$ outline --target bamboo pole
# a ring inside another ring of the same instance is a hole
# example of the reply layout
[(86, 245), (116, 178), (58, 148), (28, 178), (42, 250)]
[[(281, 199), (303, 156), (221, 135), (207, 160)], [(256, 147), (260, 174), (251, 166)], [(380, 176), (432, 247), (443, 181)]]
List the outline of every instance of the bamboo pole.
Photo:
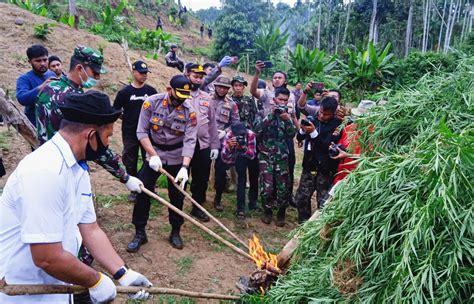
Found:
[(164, 205), (189, 221), (215, 238), (220, 241), (234, 251), (239, 254), (253, 261), (254, 260), (250, 255), (223, 238), (210, 229), (199, 222), (192, 217), (173, 205), (151, 191), (147, 189), (143, 186), (141, 186), (141, 189), (144, 193), (157, 200)]
[[(10, 285), (6, 284), (0, 287), (0, 292), (4, 293), (11, 296), (22, 295), (56, 294), (72, 294), (83, 293), (89, 291), (86, 287), (75, 285)], [(196, 298), (218, 299), (227, 300), (237, 300), (241, 298), (239, 296), (220, 294), (197, 292), (178, 289), (153, 287), (149, 288), (146, 288), (138, 286), (116, 286), (117, 290), (117, 293), (124, 294), (133, 294), (138, 292), (144, 290), (150, 294), (166, 294), (184, 296)]]
[(192, 198), (193, 197), (184, 190), (174, 181), (174, 177), (165, 170), (166, 169), (161, 168), (159, 172), (167, 176), (169, 181), (187, 198), (198, 208), (202, 211), (208, 216), (216, 223), (225, 231), (236, 240), (241, 244), (248, 250), (248, 246), (246, 242), (245, 242), (235, 234), (229, 229), (220, 221), (211, 214), (205, 208)]

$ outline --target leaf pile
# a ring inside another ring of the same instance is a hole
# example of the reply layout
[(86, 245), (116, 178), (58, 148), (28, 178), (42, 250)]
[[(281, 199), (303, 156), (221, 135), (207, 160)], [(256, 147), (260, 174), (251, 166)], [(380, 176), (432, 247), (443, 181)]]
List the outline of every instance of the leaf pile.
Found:
[(473, 302), (474, 284), (474, 210), (472, 186), (474, 179), (474, 120), (473, 101), (474, 58), (461, 60), (455, 72), (422, 77), (415, 89), (390, 92), (387, 104), (383, 107), (377, 107), (373, 114), (356, 122), (362, 131), (361, 142), (368, 152), (362, 155), (358, 168), (346, 178), (336, 192), (335, 198), (326, 207), (319, 221), (306, 223), (301, 229), (303, 234), (288, 276), (281, 278), (264, 299), (271, 303), (315, 303), (341, 301), (369, 303), (462, 303)]

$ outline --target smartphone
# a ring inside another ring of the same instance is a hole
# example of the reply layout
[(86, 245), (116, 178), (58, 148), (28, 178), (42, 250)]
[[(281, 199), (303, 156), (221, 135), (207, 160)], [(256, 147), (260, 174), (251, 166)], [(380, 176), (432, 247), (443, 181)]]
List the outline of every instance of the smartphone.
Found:
[(312, 88), (316, 90), (321, 91), (324, 89), (324, 83), (320, 82), (313, 82), (312, 84)]
[(264, 66), (262, 67), (265, 68), (269, 68), (273, 67), (273, 63), (270, 61), (263, 61)]

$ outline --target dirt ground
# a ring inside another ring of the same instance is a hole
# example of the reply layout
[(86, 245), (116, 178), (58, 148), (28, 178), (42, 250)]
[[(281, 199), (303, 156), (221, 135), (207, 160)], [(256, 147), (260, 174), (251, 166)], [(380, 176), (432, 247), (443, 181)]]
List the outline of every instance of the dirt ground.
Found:
[[(130, 254), (125, 251), (126, 246), (133, 236), (134, 230), (131, 220), (133, 204), (127, 202), (127, 194), (126, 187), (97, 165), (92, 165), (91, 176), (93, 190), (96, 196), (98, 221), (112, 241), (114, 246), (130, 267), (146, 275), (156, 286), (185, 289), (195, 291), (223, 293), (238, 293), (235, 284), (240, 276), (248, 275), (255, 270), (255, 265), (219, 243), (190, 223), (185, 223), (182, 230), (185, 246), (183, 250), (175, 250), (167, 242), (170, 228), (166, 209), (154, 202), (147, 230), (149, 241), (138, 253)], [(55, 54), (65, 59), (67, 66), (73, 47), (80, 43), (94, 47), (105, 46), (105, 64), (109, 72), (101, 79), (99, 88), (106, 92), (113, 99), (117, 90), (122, 86), (119, 81), (127, 81), (129, 74), (121, 47), (114, 43), (108, 43), (102, 38), (83, 31), (75, 31), (62, 24), (57, 24), (45, 42), (32, 37), (34, 24), (54, 21), (35, 15), (11, 5), (0, 3), (0, 58), (2, 62), (0, 66), (0, 87), (10, 91), (10, 96), (14, 95), (16, 77), (30, 69), (25, 53), (27, 47), (35, 43), (42, 43), (50, 50), (50, 54)], [(242, 226), (234, 222), (235, 192), (224, 194), (225, 212), (217, 213), (212, 207), (213, 193), (209, 192), (206, 207), (228, 227), (243, 239), (248, 239), (255, 233), (261, 238), (265, 248), (274, 253), (278, 252), (288, 240), (288, 233), (296, 227), (296, 210), (289, 208), (288, 224), (283, 228), (276, 227), (273, 223), (268, 226), (260, 222), (258, 214), (252, 214)], [(0, 130), (0, 145), (7, 174), (11, 173), (22, 158), (32, 150), (15, 131), (3, 126)], [(166, 67), (161, 59), (157, 61), (147, 60), (152, 71), (149, 83), (156, 87), (158, 91), (163, 90), (170, 77), (176, 74), (177, 70)], [(121, 152), (120, 122), (114, 126), (115, 133), (111, 141), (111, 146), (114, 151)], [(137, 51), (130, 51), (131, 60), (144, 58), (145, 54)], [(163, 297), (151, 301), (157, 303), (166, 302), (175, 303), (175, 298)], [(0, 189), (6, 182), (8, 175), (0, 179)], [(23, 25), (14, 25), (17, 19), (23, 20)], [(225, 68), (225, 74), (231, 75), (235, 72)], [(185, 210), (189, 212), (191, 203), (185, 203)], [(158, 188), (159, 193), (166, 198), (166, 192)], [(126, 302), (126, 298), (122, 297), (115, 302)], [(298, 166), (294, 176), (299, 176), (300, 169)], [(186, 38), (191, 43), (195, 43), (194, 38)], [(196, 303), (213, 303), (202, 300)], [(155, 21), (147, 19), (149, 24)], [(302, 156), (298, 152), (298, 160)], [(207, 225), (216, 228), (214, 224)]]

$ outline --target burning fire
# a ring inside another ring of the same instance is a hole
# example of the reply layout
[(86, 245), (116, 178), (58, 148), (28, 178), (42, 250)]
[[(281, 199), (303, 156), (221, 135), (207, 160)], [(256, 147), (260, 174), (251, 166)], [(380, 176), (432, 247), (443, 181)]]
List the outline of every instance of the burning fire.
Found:
[(263, 269), (275, 269), (279, 271), (277, 260), (277, 256), (273, 254), (265, 252), (262, 245), (261, 246), (260, 241), (254, 233), (252, 238), (249, 242), (249, 253), (255, 262), (258, 268)]

